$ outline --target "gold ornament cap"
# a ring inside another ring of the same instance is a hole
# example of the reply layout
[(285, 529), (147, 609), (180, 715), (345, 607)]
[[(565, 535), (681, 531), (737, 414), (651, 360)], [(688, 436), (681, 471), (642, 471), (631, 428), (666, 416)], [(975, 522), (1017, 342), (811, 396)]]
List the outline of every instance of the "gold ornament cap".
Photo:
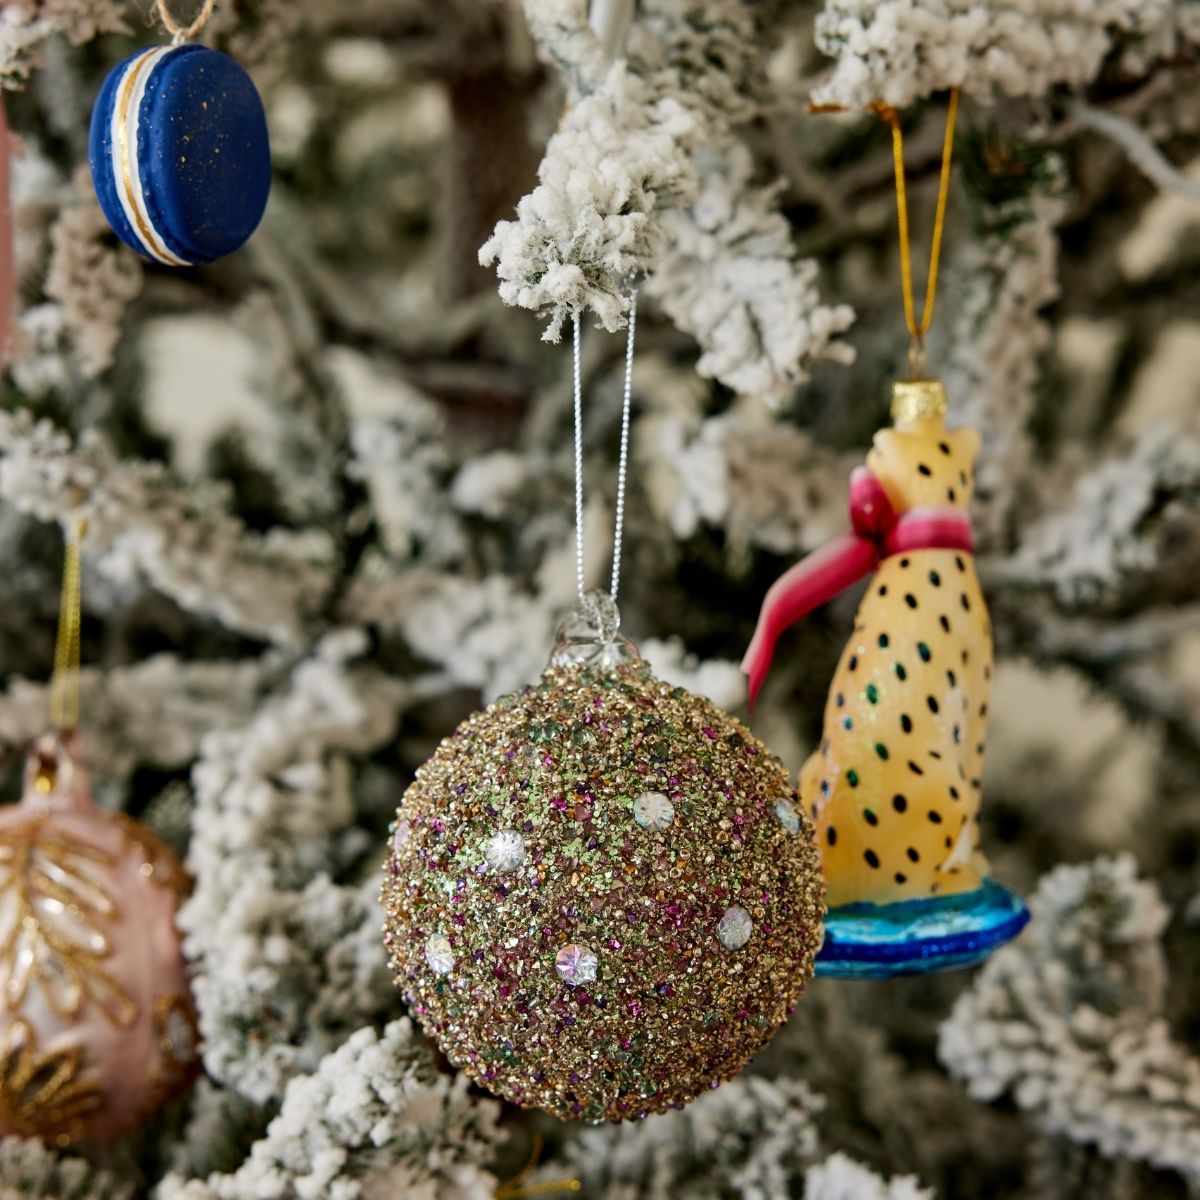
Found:
[(891, 413), (893, 424), (898, 427), (943, 418), (948, 410), (948, 402), (944, 386), (939, 379), (921, 379), (892, 383)]

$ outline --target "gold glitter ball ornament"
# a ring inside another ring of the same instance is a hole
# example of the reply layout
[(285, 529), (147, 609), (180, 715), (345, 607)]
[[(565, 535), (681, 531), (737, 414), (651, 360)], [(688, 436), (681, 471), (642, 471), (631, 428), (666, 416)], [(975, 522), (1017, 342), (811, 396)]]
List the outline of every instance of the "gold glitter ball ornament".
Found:
[(822, 936), (823, 883), (811, 832), (780, 761), (737, 721), (706, 699), (660, 681), (619, 634), (615, 604), (591, 592), (561, 630), (551, 664), (537, 685), (502, 698), (463, 723), (419, 770), (396, 815), (383, 890), (386, 941), (397, 982), (420, 1022), (456, 1066), (491, 1091), (518, 1105), (541, 1107), (563, 1118), (617, 1121), (677, 1107), (737, 1074), (780, 1026), (805, 989)]

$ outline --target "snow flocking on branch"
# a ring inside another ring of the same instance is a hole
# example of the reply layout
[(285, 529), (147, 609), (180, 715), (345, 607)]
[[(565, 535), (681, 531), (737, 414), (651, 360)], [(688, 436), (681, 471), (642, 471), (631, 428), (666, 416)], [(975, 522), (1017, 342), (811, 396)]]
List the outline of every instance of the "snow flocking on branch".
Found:
[(1030, 528), (1016, 554), (999, 569), (1005, 580), (1052, 589), (1061, 604), (1071, 607), (1092, 605), (1118, 592), (1123, 581), (1154, 570), (1170, 571), (1170, 562), (1161, 562), (1159, 548), (1174, 512), (1186, 523), (1188, 510), (1170, 502), (1191, 496), (1200, 482), (1200, 444), (1165, 427), (1148, 427), (1128, 450), (1103, 461), (1077, 479), (1072, 502), (1046, 514)]
[[(579, 1177), (583, 1194), (605, 1200), (771, 1200), (794, 1195), (816, 1200), (925, 1200), (932, 1196), (909, 1176), (887, 1182), (840, 1153), (822, 1159), (817, 1122), (825, 1103), (801, 1081), (744, 1075), (699, 1098), (682, 1111), (652, 1116), (639, 1123), (582, 1132), (567, 1148), (564, 1158), (567, 1169)], [(541, 1174), (560, 1170), (558, 1163)]]
[(806, 366), (817, 357), (846, 363), (853, 359), (853, 347), (836, 339), (852, 325), (854, 313), (847, 305), (823, 306), (816, 286), (817, 262), (797, 256), (790, 227), (776, 205), (778, 189), (754, 187), (752, 155), (744, 144), (732, 138), (697, 151), (697, 192), (688, 206), (665, 209), (661, 221), (671, 246), (646, 288), (680, 329), (692, 334), (704, 350), (696, 366), (702, 376), (717, 379), (738, 392), (769, 398), (806, 378)]
[[(159, 769), (179, 769), (193, 762), (206, 735), (218, 729), (232, 727), (251, 719), (272, 663), (259, 660), (212, 662), (182, 660), (163, 653), (127, 667), (81, 670), (80, 675), (81, 707), (89, 716), (86, 744), (89, 769), (96, 780), (126, 779), (139, 764), (152, 763)], [(20, 756), (45, 727), (49, 703), (48, 685), (16, 678), (0, 696), (0, 746)]]
[(228, 512), (228, 492), (219, 484), (184, 486), (175, 483), (162, 465), (151, 461), (121, 462), (101, 435), (87, 432), (73, 448), (69, 437), (44, 420), (36, 422), (25, 410), (0, 414), (0, 499), (41, 520), (63, 523), (78, 515), (88, 519), (85, 559), (115, 584), (149, 586), (170, 597), (183, 609), (212, 618), (239, 632), (292, 646), (304, 644), (306, 622), (329, 584), (331, 548), (327, 537), (315, 531), (251, 534)]
[(921, 1186), (913, 1176), (903, 1176), (888, 1180), (882, 1179), (844, 1154), (835, 1153), (823, 1162), (809, 1168), (805, 1176), (804, 1200), (933, 1200), (933, 1190)]
[(0, 88), (22, 86), (37, 63), (40, 48), (45, 39), (61, 34), (77, 45), (107, 33), (129, 33), (126, 6), (119, 0), (8, 0), (0, 9)]
[(309, 1069), (355, 1027), (387, 1008), (393, 993), (377, 928), (377, 878), (369, 874), (360, 884), (334, 882), (334, 875), (364, 853), (362, 834), (355, 834), (349, 755), (367, 751), (389, 738), (408, 689), (399, 682), (352, 664), (365, 647), (361, 635), (348, 630), (326, 639), (294, 672), (287, 688), (264, 705), (245, 728), (210, 734), (193, 773), (196, 794), (194, 830), (187, 860), (198, 886), (178, 917), (188, 956), (196, 965), (195, 988), (208, 1074), (261, 1105), (281, 1096), (288, 1078)]
[(284, 1093), (281, 1111), (236, 1173), (187, 1182), (172, 1175), (156, 1189), (156, 1200), (367, 1200), (491, 1200), (498, 1182), (485, 1167), (502, 1136), (496, 1125), (500, 1105), (470, 1096), (465, 1076), (453, 1078), (440, 1073), (429, 1050), (419, 1041), (410, 1020), (400, 1018), (379, 1031), (360, 1028), (321, 1060), (312, 1073), (293, 1078)]
[(817, 46), (836, 60), (833, 71), (814, 93), (814, 100), (862, 109), (878, 99), (897, 107), (907, 106), (937, 91), (959, 86), (980, 99), (1041, 96), (1056, 85), (1082, 86), (1094, 79), (1108, 55), (1119, 47), (1131, 60), (1141, 64), (1172, 52), (1177, 42), (1197, 34), (1195, 19), (1181, 0), (1101, 0), (1082, 4), (1074, 0), (1045, 0), (1035, 5), (1022, 0), (828, 0), (816, 21)]
[(743, 1076), (702, 1097), (680, 1112), (653, 1116), (638, 1124), (584, 1131), (567, 1150), (566, 1163), (582, 1182), (584, 1194), (603, 1196), (605, 1200), (714, 1200), (733, 1193), (745, 1200), (767, 1200), (788, 1193), (788, 1181), (798, 1176), (817, 1154), (819, 1142), (814, 1120), (822, 1103), (801, 1081), (768, 1081)]
[(109, 226), (92, 201), (90, 179), (85, 179), (86, 170), (78, 172), (73, 187), (79, 202), (64, 207), (50, 231), (51, 254), (45, 281), (46, 296), (60, 308), (66, 339), (87, 378), (96, 377), (111, 365), (126, 308), (142, 288), (142, 269), (140, 260), (109, 245)]
[[(52, 392), (67, 393), (82, 380), (98, 379), (112, 364), (129, 306), (141, 292), (144, 274), (141, 259), (115, 244), (97, 203), (86, 165), (65, 173), (46, 157), (38, 143), (30, 142), (11, 161), (11, 199), (15, 238), (14, 248), (19, 292), (31, 300), (16, 316), (8, 366), (23, 394), (34, 399)], [(0, 29), (6, 19), (9, 8), (0, 10)]]
[(1008, 1093), (1043, 1131), (1097, 1147), (1102, 1154), (1138, 1160), (1183, 1174), (1193, 1186), (1200, 1184), (1200, 1062), (1172, 1039), (1162, 1014), (1166, 974), (1159, 941), (1168, 913), (1154, 885), (1139, 880), (1131, 855), (1057, 868), (1042, 880), (1031, 903), (1032, 921), (1025, 938), (997, 953), (962, 997), (940, 1030), (940, 1058), (977, 1099), (989, 1101)]
[(610, 69), (603, 91), (579, 99), (565, 115), (562, 129), (552, 138), (539, 171), (539, 186), (520, 201), (516, 222), (501, 222), (479, 253), (483, 265), (497, 264), (502, 299), (507, 303), (551, 314), (546, 339), (557, 341), (567, 315), (590, 309), (608, 330), (621, 328), (628, 305), (629, 280), (651, 271), (662, 254), (666, 236), (655, 213), (661, 198), (690, 191), (687, 162), (671, 134), (652, 125), (646, 114), (649, 99), (643, 85), (620, 64)]
[(630, 292), (643, 278), (679, 327), (697, 338), (702, 350), (701, 371), (739, 391), (775, 395), (805, 377), (814, 358), (847, 358), (849, 349), (834, 342), (853, 320), (847, 306), (822, 306), (815, 284), (816, 264), (795, 254), (789, 229), (775, 207), (775, 193), (752, 183), (748, 153), (737, 144), (732, 126), (754, 115), (764, 95), (751, 7), (734, 0), (651, 0), (639, 8), (624, 59), (606, 68), (601, 44), (588, 25), (583, 0), (526, 0), (530, 23), (542, 51), (565, 75), (573, 96), (541, 163), (538, 186), (520, 202), (516, 221), (502, 221), (480, 251), (480, 262), (496, 265), (503, 300), (550, 316), (546, 338), (557, 341), (567, 316), (590, 310), (610, 332), (623, 326)]
[(434, 564), (461, 562), (468, 545), (447, 493), (452, 458), (446, 435), (445, 420), (432, 403), (413, 391), (398, 394), (389, 412), (357, 415), (350, 424), (350, 445), (353, 456), (346, 473), (368, 489), (374, 517), (380, 528), (382, 545), (390, 556), (403, 560), (413, 555), (419, 546), (423, 562)]
[(808, 434), (788, 424), (736, 410), (707, 418), (688, 411), (653, 412), (639, 420), (635, 445), (639, 468), (654, 516), (681, 539), (692, 537), (704, 526), (720, 527), (727, 540), (727, 551), (736, 560), (759, 548), (781, 555), (812, 550), (845, 528), (845, 480), (859, 459), (857, 453), (836, 454), (817, 444)]
[(104, 1168), (84, 1157), (44, 1146), (36, 1140), (7, 1137), (0, 1140), (0, 1195), (5, 1200), (131, 1200), (136, 1186), (126, 1172)]

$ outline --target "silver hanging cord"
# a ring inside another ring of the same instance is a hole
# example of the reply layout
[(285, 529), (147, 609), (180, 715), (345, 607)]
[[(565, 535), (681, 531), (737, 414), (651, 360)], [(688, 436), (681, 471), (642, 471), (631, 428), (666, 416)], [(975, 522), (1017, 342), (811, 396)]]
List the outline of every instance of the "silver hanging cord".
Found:
[(637, 292), (632, 292), (628, 316), (621, 431), (616, 498), (612, 570), (610, 594), (615, 602), (619, 590), (623, 537), (624, 516), (628, 461), (632, 391), (632, 376), (636, 327)]
[[(613, 546), (613, 561), (610, 594), (615, 603), (619, 591), (630, 434), (632, 395), (632, 376), (636, 330), (637, 293), (633, 292), (630, 297), (628, 314), (620, 444), (618, 467)], [(574, 450), (575, 454), (576, 578), (578, 594), (582, 601), (586, 593), (585, 576), (583, 481), (583, 406), (581, 372), (581, 316), (573, 314)]]
[(581, 316), (576, 312), (573, 316), (573, 385), (574, 407), (574, 456), (576, 569), (577, 591), (581, 601), (586, 591), (585, 580), (584, 538), (583, 527), (583, 433), (582, 410), (581, 355)]

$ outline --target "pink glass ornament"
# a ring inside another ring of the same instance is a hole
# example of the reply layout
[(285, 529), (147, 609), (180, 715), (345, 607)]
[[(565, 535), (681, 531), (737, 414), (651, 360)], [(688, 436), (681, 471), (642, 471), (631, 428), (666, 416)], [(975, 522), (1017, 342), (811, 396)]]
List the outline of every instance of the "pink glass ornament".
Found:
[(148, 829), (125, 815), (95, 808), (76, 735), (51, 732), (38, 739), (28, 757), (21, 801), (0, 811), (0, 1133), (35, 1136), (62, 1146), (81, 1139), (110, 1140), (134, 1127), (190, 1081), (197, 1063), (196, 1021), (175, 921), (176, 908), (187, 890), (187, 878), (177, 857)]

